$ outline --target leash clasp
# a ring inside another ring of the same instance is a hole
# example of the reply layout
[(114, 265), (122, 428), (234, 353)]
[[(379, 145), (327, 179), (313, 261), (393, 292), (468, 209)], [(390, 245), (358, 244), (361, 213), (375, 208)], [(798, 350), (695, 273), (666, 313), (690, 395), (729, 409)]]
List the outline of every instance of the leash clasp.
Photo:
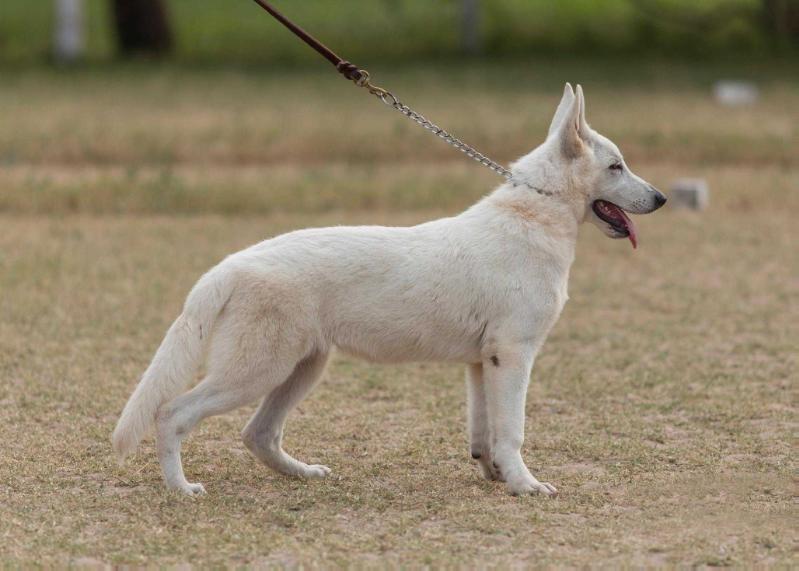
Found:
[(370, 81), (370, 75), (368, 71), (359, 69), (360, 77), (352, 81), (359, 87), (364, 87), (368, 90), (370, 94), (374, 95), (380, 99), (384, 103), (390, 106), (396, 106), (400, 105), (399, 99), (389, 91), (381, 87), (373, 85)]

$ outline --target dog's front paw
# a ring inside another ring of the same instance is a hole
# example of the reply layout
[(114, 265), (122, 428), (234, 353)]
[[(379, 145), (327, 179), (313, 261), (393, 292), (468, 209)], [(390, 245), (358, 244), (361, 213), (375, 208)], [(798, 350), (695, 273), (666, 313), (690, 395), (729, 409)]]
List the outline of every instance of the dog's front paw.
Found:
[(504, 482), (505, 480), (497, 464), (483, 457), (477, 458), (478, 466), (482, 476), (487, 480)]
[(198, 497), (206, 494), (206, 491), (203, 485), (199, 483), (189, 483), (187, 482), (182, 485), (173, 489), (187, 496), (192, 497)]
[(483, 478), (492, 482), (504, 482), (505, 478), (502, 476), (502, 472), (496, 462), (492, 462), (490, 454), (483, 454), (479, 452), (472, 452), (472, 459), (477, 460), (477, 465), (480, 469), (480, 474), (482, 474)]
[(558, 491), (554, 486), (549, 483), (537, 481), (535, 478), (530, 477), (508, 482), (508, 490), (510, 494), (516, 496), (520, 495), (541, 494), (552, 497), (558, 496)]

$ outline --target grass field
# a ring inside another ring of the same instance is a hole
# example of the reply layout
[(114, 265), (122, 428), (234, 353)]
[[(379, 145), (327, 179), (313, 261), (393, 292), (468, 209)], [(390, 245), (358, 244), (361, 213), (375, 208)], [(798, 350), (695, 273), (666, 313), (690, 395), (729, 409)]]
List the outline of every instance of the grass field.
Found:
[(700, 214), (669, 208), (638, 220), (642, 243), (637, 251), (586, 226), (581, 236), (566, 309), (535, 366), (528, 403), (526, 458), (534, 474), (560, 488), (559, 498), (512, 498), (498, 485), (481, 480), (468, 454), (462, 369), (447, 365), (373, 366), (340, 354), (334, 358), (323, 383), (288, 421), (286, 448), (304, 461), (324, 462), (335, 472), (327, 481), (301, 482), (276, 475), (257, 464), (238, 439), (251, 408), (205, 421), (187, 443), (184, 458), (189, 480), (204, 482), (209, 495), (193, 501), (163, 490), (151, 440), (122, 468), (111, 455), (110, 434), (120, 410), (195, 279), (226, 254), (264, 238), (298, 227), (350, 223), (408, 224), (457, 211), (489, 190), (498, 179), (325, 71), (269, 75), (264, 72), (128, 68), (4, 73), (0, 88), (0, 499), (0, 563), (5, 566), (122, 564), (338, 566), (351, 565), (658, 565), (708, 566), (799, 563), (796, 496), (797, 364), (799, 297), (796, 215), (799, 203), (799, 86), (785, 70), (749, 71), (762, 87), (762, 99), (750, 109), (720, 109), (709, 96), (709, 84), (731, 70), (658, 66), (619, 71), (600, 66), (537, 63), (499, 69), (427, 68), (374, 73), (424, 114), (505, 162), (541, 141), (564, 79), (584, 82), (591, 124), (617, 141), (634, 169), (663, 189), (677, 176), (706, 176), (713, 191), (711, 209)]

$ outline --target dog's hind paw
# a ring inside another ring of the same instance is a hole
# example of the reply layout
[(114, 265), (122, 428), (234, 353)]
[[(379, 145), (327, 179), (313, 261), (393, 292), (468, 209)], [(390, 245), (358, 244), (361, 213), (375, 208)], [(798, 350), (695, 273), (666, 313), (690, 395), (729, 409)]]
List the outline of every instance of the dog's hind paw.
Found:
[(312, 479), (321, 479), (327, 477), (331, 473), (331, 469), (329, 467), (322, 465), (305, 465), (298, 475), (301, 477)]

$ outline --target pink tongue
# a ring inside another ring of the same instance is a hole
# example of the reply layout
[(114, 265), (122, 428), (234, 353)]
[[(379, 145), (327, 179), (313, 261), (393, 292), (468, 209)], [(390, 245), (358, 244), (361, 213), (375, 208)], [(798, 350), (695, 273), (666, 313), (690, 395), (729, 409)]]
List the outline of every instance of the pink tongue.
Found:
[(634, 249), (638, 248), (637, 247), (637, 237), (635, 227), (632, 221), (622, 211), (622, 215), (625, 219), (625, 220), (629, 234), (628, 238), (631, 242)]
[(628, 232), (628, 237), (632, 244), (635, 250), (637, 247), (637, 237), (635, 227), (632, 221), (623, 210), (614, 204), (605, 201), (604, 205), (607, 211), (610, 211), (614, 217), (620, 219)]

